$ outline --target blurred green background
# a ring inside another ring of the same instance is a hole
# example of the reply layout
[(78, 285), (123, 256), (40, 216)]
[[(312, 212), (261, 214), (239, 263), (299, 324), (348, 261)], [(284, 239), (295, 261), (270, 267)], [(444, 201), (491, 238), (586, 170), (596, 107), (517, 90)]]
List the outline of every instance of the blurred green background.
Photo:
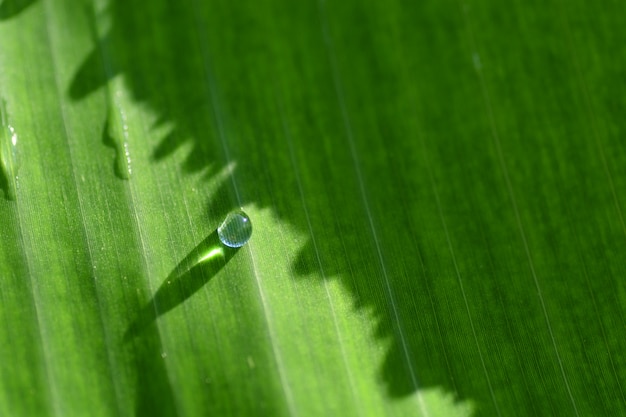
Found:
[[(623, 213), (626, 202), (626, 99), (626, 3), (615, 1), (447, 1), (213, 0), (153, 1), (0, 0), (0, 98), (2, 102), (0, 248), (0, 416), (626, 416), (626, 226)], [(249, 245), (199, 264), (195, 261), (220, 245), (214, 232), (227, 213), (241, 206), (251, 216), (254, 232)]]

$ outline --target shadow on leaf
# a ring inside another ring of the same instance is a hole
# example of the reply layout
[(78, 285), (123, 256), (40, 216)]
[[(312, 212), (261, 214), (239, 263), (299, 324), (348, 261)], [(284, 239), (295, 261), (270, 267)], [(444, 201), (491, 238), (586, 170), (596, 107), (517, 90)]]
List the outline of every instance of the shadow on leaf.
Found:
[(199, 290), (226, 265), (238, 250), (224, 245), (220, 242), (217, 231), (214, 231), (189, 253), (174, 269), (163, 282), (152, 299), (147, 303), (125, 333), (124, 338), (127, 341), (137, 336), (156, 319), (179, 305), (189, 298)]
[[(572, 135), (571, 155), (545, 128), (554, 121), (565, 126), (574, 122), (571, 114), (556, 105), (534, 108), (520, 98), (519, 107), (535, 118), (540, 108), (549, 112), (543, 125), (533, 125), (516, 110), (497, 118), (509, 131), (501, 135), (506, 157), (494, 153), (490, 137), (494, 122), (486, 117), (484, 95), (464, 39), (466, 24), (457, 6), (433, 2), (408, 2), (377, 10), (375, 2), (329, 2), (324, 31), (317, 1), (292, 2), (269, 0), (261, 6), (242, 3), (152, 1), (149, 8), (138, 0), (112, 2), (112, 29), (98, 41), (74, 78), (70, 94), (76, 101), (106, 85), (111, 78), (120, 73), (136, 101), (154, 111), (160, 123), (171, 122), (176, 129), (152, 145), (154, 162), (161, 161), (188, 143), (192, 149), (184, 163), (185, 172), (209, 171), (209, 163), (219, 169), (231, 162), (224, 155), (227, 146), (237, 164), (236, 180), (243, 190), (241, 203), (272, 209), (277, 218), (318, 239), (315, 244), (309, 240), (294, 261), (292, 272), (302, 278), (337, 277), (353, 298), (355, 307), (372, 312), (372, 336), (390, 344), (380, 374), (391, 397), (403, 397), (425, 388), (441, 386), (457, 398), (476, 400), (479, 415), (538, 414), (533, 408), (557, 410), (572, 406), (563, 376), (571, 372), (571, 391), (582, 397), (601, 372), (623, 362), (623, 343), (608, 323), (623, 310), (616, 300), (615, 255), (605, 249), (623, 247), (623, 235), (613, 241), (585, 228), (588, 218), (606, 218), (606, 203), (592, 191), (593, 181), (580, 185), (574, 180), (594, 175), (598, 185), (605, 179), (585, 153), (585, 137)], [(196, 262), (212, 244), (210, 239), (181, 261), (127, 332), (129, 339), (195, 292), (228, 261), (234, 252), (213, 258), (207, 263)], [(533, 51), (528, 60), (562, 96), (561, 103), (576, 102), (558, 69), (541, 65), (562, 55), (561, 40), (551, 49)], [(517, 55), (501, 50), (503, 83), (540, 97), (547, 89), (517, 67)], [(557, 367), (556, 353), (571, 363), (587, 363), (588, 374)], [(490, 79), (494, 103), (507, 103), (508, 91)], [(610, 402), (597, 395), (596, 414), (609, 414)], [(516, 22), (521, 39), (544, 39), (542, 28), (531, 36)], [(623, 372), (598, 378), (618, 388)], [(599, 277), (614, 277), (608, 281), (589, 279), (579, 266), (586, 265)], [(503, 161), (511, 165), (511, 185), (502, 180)], [(594, 296), (607, 308), (592, 316)], [(220, 199), (235, 203), (229, 183)], [(602, 340), (587, 357), (586, 341)], [(537, 295), (539, 281), (551, 316)], [(517, 192), (519, 207), (511, 205), (512, 188)], [(509, 32), (494, 19), (493, 30)], [(539, 280), (527, 270), (537, 264)], [(534, 245), (531, 259), (525, 236)], [(536, 157), (535, 149), (545, 153), (545, 160)], [(576, 323), (576, 333), (563, 323)], [(547, 13), (546, 29), (553, 26)]]

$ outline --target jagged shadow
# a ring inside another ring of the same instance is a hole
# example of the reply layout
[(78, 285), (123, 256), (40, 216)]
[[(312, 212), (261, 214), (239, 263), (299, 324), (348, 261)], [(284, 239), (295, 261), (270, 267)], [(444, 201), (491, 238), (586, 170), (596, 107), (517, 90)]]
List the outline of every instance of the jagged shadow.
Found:
[(181, 304), (199, 290), (226, 265), (238, 250), (238, 248), (231, 248), (222, 244), (216, 230), (190, 252), (174, 269), (163, 282), (151, 300), (140, 311), (137, 318), (133, 321), (125, 333), (124, 340), (128, 341), (139, 335), (159, 317)]
[[(219, 110), (211, 99), (218, 95), (207, 74), (205, 53), (198, 38), (197, 22), (203, 19), (191, 2), (152, 1), (149, 8), (140, 0), (112, 1), (108, 14), (112, 17), (112, 27), (104, 36), (94, 39), (95, 47), (82, 63), (71, 83), (69, 94), (73, 100), (80, 100), (103, 87), (116, 76), (122, 76), (134, 100), (148, 107), (157, 114), (156, 127), (164, 123), (173, 123), (174, 130), (152, 145), (154, 162), (162, 161), (188, 142), (192, 146), (183, 167), (186, 172), (204, 171), (211, 176), (210, 165), (219, 169), (223, 151), (218, 119), (234, 114), (242, 116), (254, 128), (255, 142), (266, 148), (261, 155), (253, 150), (237, 157), (239, 181), (257, 185), (260, 173), (270, 170), (274, 176), (273, 188), (284, 192), (256, 194), (254, 201), (244, 201), (240, 204), (253, 203), (262, 208), (270, 207), (279, 218), (304, 233), (329, 229), (329, 209), (310, 210), (310, 225), (303, 216), (299, 196), (294, 193), (295, 169), (302, 170), (300, 175), (316, 179), (312, 186), (332, 200), (347, 202), (333, 226), (341, 238), (328, 239), (317, 254), (311, 242), (305, 245), (292, 269), (300, 277), (319, 275), (318, 254), (328, 276), (339, 276), (355, 301), (355, 308), (375, 311), (375, 337), (392, 341), (382, 374), (391, 396), (398, 397), (410, 394), (415, 388), (407, 371), (408, 366), (399, 347), (399, 334), (394, 328), (395, 319), (389, 310), (388, 302), (369, 286), (369, 280), (377, 266), (371, 251), (352, 251), (349, 257), (336, 256), (348, 247), (358, 247), (372, 239), (363, 225), (364, 216), (356, 185), (342, 177), (338, 182), (332, 179), (339, 174), (327, 167), (351, 162), (343, 131), (345, 123), (341, 118), (320, 26), (316, 16), (318, 11), (316, 2), (299, 3), (286, 13), (303, 13), (307, 30), (316, 34), (310, 45), (302, 47), (294, 42), (285, 54), (293, 54), (293, 60), (313, 59), (320, 62), (320, 72), (311, 79), (305, 79), (306, 69), (296, 68), (296, 77), (302, 77), (303, 98), (294, 102), (285, 86), (284, 95), (272, 87), (281, 83), (265, 82), (260, 91), (249, 76), (257, 67), (256, 42), (245, 37), (226, 48), (241, 48), (241, 65), (227, 66), (228, 62), (212, 62), (215, 71), (221, 70), (223, 101)], [(152, 325), (157, 317), (178, 305), (208, 281), (235, 254), (229, 250), (208, 264), (194, 266), (200, 253), (216, 241), (190, 253), (163, 283), (152, 300), (144, 308), (125, 333), (125, 340), (131, 340)], [(307, 157), (307, 167), (292, 167), (286, 147), (281, 118), (297, 120), (311, 128), (298, 132), (296, 145)], [(219, 215), (234, 194), (230, 182), (225, 182), (206, 211)], [(432, 378), (424, 378), (424, 386), (443, 385), (441, 369), (416, 360), (413, 366), (430, 366)], [(382, 174), (376, 183), (368, 183), (372, 200), (394, 202), (393, 198), (379, 198), (378, 191), (389, 189)], [(397, 314), (405, 320), (410, 320), (414, 313), (411, 304), (399, 304)], [(330, 135), (334, 148), (330, 156), (323, 151), (319, 136)], [(421, 344), (419, 334), (410, 334), (408, 342), (415, 351), (429, 349)], [(277, 95), (279, 101), (286, 100), (286, 114), (281, 114), (274, 105), (258, 106), (267, 100), (275, 104)], [(389, 285), (396, 291), (402, 291), (402, 283), (392, 274)], [(219, 39), (220, 28), (207, 27), (211, 40)], [(105, 128), (103, 143), (111, 148), (116, 146)], [(367, 159), (362, 168), (368, 172), (376, 169)], [(211, 4), (203, 5), (202, 13), (210, 14)], [(417, 293), (424, 288), (413, 288)]]
[[(317, 1), (271, 1), (257, 10), (243, 3), (151, 1), (149, 7), (139, 0), (115, 1), (111, 5), (112, 29), (99, 39), (75, 76), (69, 94), (76, 101), (106, 85), (111, 78), (121, 74), (134, 100), (157, 113), (158, 124), (172, 123), (174, 131), (151, 145), (153, 162), (160, 162), (188, 143), (192, 149), (183, 165), (188, 173), (226, 165), (222, 147), (244, 143), (250, 147), (236, 154), (238, 183), (247, 185), (248, 202), (272, 210), (276, 217), (303, 233), (319, 238), (316, 246), (309, 240), (292, 266), (294, 274), (305, 279), (336, 276), (353, 299), (355, 307), (372, 313), (373, 338), (389, 343), (381, 375), (390, 397), (404, 397), (422, 388), (439, 387), (461, 399), (474, 399), (483, 415), (498, 415), (493, 404), (499, 402), (503, 414), (515, 414), (525, 404), (559, 408), (569, 403), (561, 382), (547, 386), (544, 381), (561, 381), (562, 371), (555, 368), (554, 348), (539, 341), (546, 338), (546, 315), (538, 302), (519, 232), (520, 219), (515, 219), (499, 162), (489, 144), (490, 121), (485, 120), (483, 93), (473, 71), (467, 72), (467, 45), (459, 41), (460, 16), (435, 2), (406, 2), (396, 12), (407, 15), (389, 33), (376, 29), (387, 24), (378, 18), (371, 2), (332, 2), (336, 48), (343, 65), (329, 65), (328, 39), (322, 35)], [(547, 168), (515, 141), (527, 140), (540, 150), (547, 144), (533, 141), (534, 133), (526, 131), (518, 138), (502, 137), (511, 159), (520, 170), (511, 170), (520, 203), (520, 214), (537, 248), (549, 248), (543, 242), (569, 242), (576, 233), (563, 234), (555, 213), (566, 213), (571, 201), (588, 209), (580, 185), (555, 199), (563, 185), (549, 175), (545, 184), (537, 174)], [(182, 303), (219, 271), (235, 252), (227, 252), (201, 264), (196, 261), (217, 242), (213, 234), (177, 266), (126, 332), (126, 340), (148, 333), (157, 317)], [(564, 313), (560, 320), (578, 323), (580, 340), (595, 340), (601, 331), (583, 290), (576, 301), (564, 291), (563, 268), (557, 260), (567, 254), (556, 251), (542, 259), (542, 287), (554, 314), (576, 304), (579, 315)], [(585, 259), (603, 275), (611, 276), (611, 260), (603, 248), (623, 248), (622, 238), (610, 244), (592, 235), (578, 246), (582, 253), (596, 253), (599, 260)], [(616, 289), (599, 281), (593, 293), (609, 305), (602, 319), (619, 310), (613, 298)], [(560, 346), (576, 361), (581, 356), (567, 329), (561, 329)], [(218, 198), (208, 203), (217, 213), (234, 194), (230, 183), (226, 182)], [(583, 287), (585, 276), (571, 269), (568, 287)], [(550, 207), (539, 204), (533, 190), (542, 190), (554, 205)], [(221, 61), (209, 59), (201, 44), (208, 42)], [(577, 393), (583, 392), (592, 377), (575, 380)], [(220, 136), (228, 118), (238, 127)], [(281, 125), (293, 131), (290, 146)], [(510, 126), (512, 130), (530, 129), (522, 123)], [(567, 166), (584, 178), (585, 169)], [(581, 221), (573, 214), (567, 214), (573, 225)], [(536, 85), (527, 90), (536, 94), (543, 89)], [(335, 91), (341, 77), (343, 96)], [(281, 111), (271, 104), (284, 101)], [(282, 73), (291, 79), (271, 79)], [(424, 147), (415, 144), (424, 135)], [(548, 72), (556, 84), (560, 77)], [(614, 353), (624, 346), (615, 342)]]
[[(209, 167), (220, 150), (217, 142), (213, 140), (213, 127), (205, 115), (211, 113), (211, 105), (207, 102), (206, 77), (197, 58), (201, 54), (192, 30), (181, 30), (180, 21), (193, 21), (193, 12), (188, 5), (159, 1), (147, 7), (139, 0), (113, 1), (105, 14), (113, 16), (113, 27), (101, 38), (94, 31), (93, 35), (96, 46), (82, 63), (71, 83), (68, 94), (72, 100), (79, 100), (107, 85), (109, 81), (119, 75), (123, 75), (124, 81), (136, 102), (143, 103), (157, 111), (157, 119), (152, 127), (157, 128), (164, 124), (174, 122), (175, 129), (153, 145), (152, 159), (160, 161), (171, 155), (186, 142), (193, 142), (193, 151), (188, 154), (184, 168), (188, 172), (206, 171), (207, 176), (212, 173)], [(98, 16), (92, 12), (93, 27), (97, 25)], [(200, 131), (204, 133), (206, 140), (197, 140)], [(107, 140), (107, 146), (118, 147), (112, 140)]]

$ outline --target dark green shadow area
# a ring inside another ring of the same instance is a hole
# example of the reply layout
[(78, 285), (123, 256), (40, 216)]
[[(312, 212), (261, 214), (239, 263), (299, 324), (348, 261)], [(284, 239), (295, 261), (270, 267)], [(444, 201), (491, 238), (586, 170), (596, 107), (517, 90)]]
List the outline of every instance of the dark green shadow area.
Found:
[(222, 244), (216, 230), (190, 252), (176, 267), (163, 282), (153, 297), (140, 312), (138, 316), (129, 327), (125, 333), (124, 340), (128, 341), (139, 335), (159, 317), (178, 306), (198, 291), (230, 261), (238, 249), (228, 247)]
[(132, 355), (136, 371), (135, 416), (139, 417), (143, 416), (170, 417), (178, 416), (175, 399), (162, 354), (162, 348), (160, 334), (154, 321), (149, 321), (145, 326), (132, 340), (127, 340), (124, 346), (128, 349), (132, 348), (134, 351)]
[(3, 192), (4, 193), (4, 197), (9, 200), (13, 200), (16, 198), (15, 197), (12, 192), (12, 188), (11, 188), (6, 175), (3, 169), (0, 169), (0, 188)]
[[(397, 1), (377, 7), (377, 2), (333, 2), (321, 13), (318, 1), (265, 0), (253, 4), (154, 0), (147, 8), (142, 1), (112, 3), (112, 26), (78, 70), (69, 94), (76, 101), (105, 86), (110, 78), (121, 73), (136, 100), (159, 113), (161, 122), (174, 123), (177, 129), (157, 143), (149, 143), (156, 164), (187, 143), (193, 145), (184, 167), (187, 172), (203, 171), (209, 176), (226, 165), (224, 141), (237, 165), (236, 179), (245, 203), (271, 209), (282, 222), (311, 237), (293, 264), (293, 272), (304, 280), (338, 277), (357, 308), (373, 313), (372, 333), (390, 346), (380, 373), (390, 397), (399, 398), (436, 386), (460, 399), (476, 402), (479, 416), (618, 415), (626, 413), (623, 385), (626, 379), (624, 282), (623, 253), (626, 243), (620, 220), (626, 179), (620, 170), (625, 160), (622, 91), (623, 74), (614, 57), (623, 55), (626, 43), (617, 2), (606, 8), (576, 1), (567, 9), (559, 2), (514, 2), (505, 12), (495, 1), (464, 7), (457, 2)], [(194, 263), (216, 241), (213, 235), (176, 267), (126, 334), (129, 339), (154, 325), (155, 317), (179, 305), (218, 272), (234, 252), (201, 264)], [(230, 182), (210, 204), (216, 217), (236, 203)], [(580, 43), (568, 40), (568, 28)]]
[[(207, 76), (196, 34), (192, 29), (196, 23), (193, 9), (189, 3), (180, 4), (159, 0), (146, 7), (144, 2), (136, 0), (125, 1), (112, 1), (107, 13), (113, 17), (113, 27), (104, 37), (99, 38), (94, 34), (95, 47), (78, 70), (70, 86), (69, 94), (72, 99), (79, 100), (105, 86), (110, 79), (121, 73), (135, 101), (145, 103), (155, 110), (159, 116), (154, 129), (165, 123), (175, 122), (176, 129), (156, 143), (145, 144), (154, 148), (153, 159), (159, 162), (173, 153), (187, 141), (194, 145), (184, 167), (187, 172), (197, 172), (214, 163), (222, 151), (211, 122), (212, 107), (208, 99)], [(107, 146), (119, 148), (110, 135), (106, 142)], [(97, 26), (97, 19), (92, 11), (93, 27)], [(188, 28), (181, 30), (183, 23)], [(215, 171), (208, 170), (207, 176)], [(199, 135), (204, 135), (204, 139), (199, 139)]]
[(6, 20), (17, 16), (29, 6), (38, 0), (4, 0), (0, 2), (0, 20)]

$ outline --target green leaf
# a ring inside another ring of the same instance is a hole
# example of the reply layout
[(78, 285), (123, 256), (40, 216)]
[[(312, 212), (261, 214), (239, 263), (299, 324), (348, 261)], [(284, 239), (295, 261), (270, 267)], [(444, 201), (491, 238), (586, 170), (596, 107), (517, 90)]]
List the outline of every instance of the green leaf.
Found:
[[(622, 2), (497, 2), (271, 0), (235, 2), (223, 1), (5, 0), (0, 3), (0, 184), (4, 198), (0, 203), (0, 359), (0, 416), (529, 416), (544, 415), (589, 416), (626, 414), (626, 306), (625, 141), (623, 64), (626, 45)], [(232, 249), (221, 244), (217, 229), (229, 212), (240, 209), (249, 214), (254, 232), (245, 247)]]

